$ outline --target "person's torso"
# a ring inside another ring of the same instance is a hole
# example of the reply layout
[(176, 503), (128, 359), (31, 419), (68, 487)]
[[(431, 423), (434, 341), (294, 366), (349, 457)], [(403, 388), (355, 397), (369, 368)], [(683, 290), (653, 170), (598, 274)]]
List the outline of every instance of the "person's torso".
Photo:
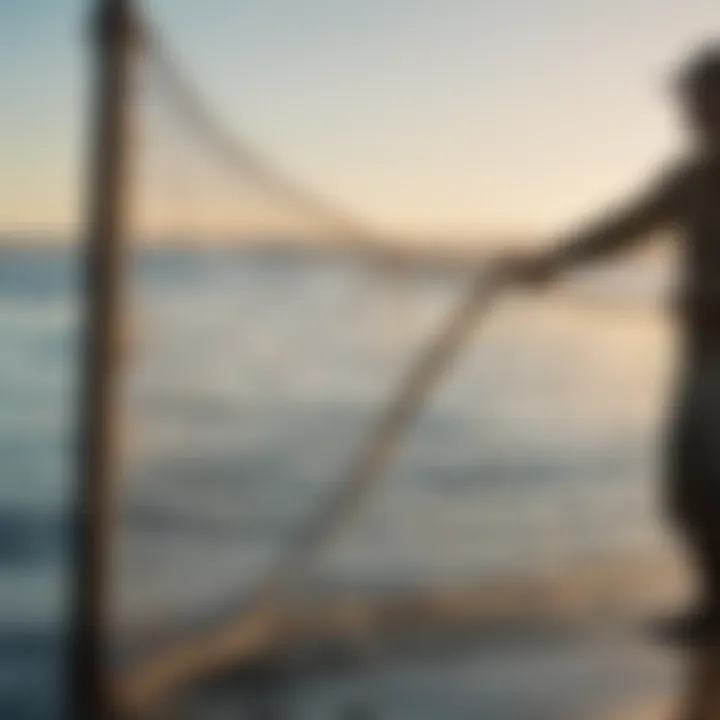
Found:
[(680, 200), (680, 221), (682, 233), (684, 237), (682, 250), (683, 276), (681, 291), (681, 306), (693, 344), (712, 345), (714, 350), (720, 349), (720, 163), (699, 162), (688, 173)]

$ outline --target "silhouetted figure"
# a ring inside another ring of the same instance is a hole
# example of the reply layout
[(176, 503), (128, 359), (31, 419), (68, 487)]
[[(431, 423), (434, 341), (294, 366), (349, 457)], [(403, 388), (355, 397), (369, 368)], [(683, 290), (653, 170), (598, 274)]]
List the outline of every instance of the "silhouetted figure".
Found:
[(682, 240), (684, 282), (676, 304), (683, 337), (684, 365), (676, 412), (668, 447), (668, 506), (686, 539), (701, 578), (703, 593), (698, 607), (673, 625), (681, 638), (693, 641), (711, 637), (720, 641), (720, 42), (709, 46), (686, 64), (678, 80), (678, 96), (693, 142), (683, 158), (661, 172), (659, 178), (636, 199), (545, 252), (510, 257), (501, 263), (501, 269), (510, 279), (530, 285), (541, 284), (578, 265), (634, 246), (663, 229), (676, 229)]

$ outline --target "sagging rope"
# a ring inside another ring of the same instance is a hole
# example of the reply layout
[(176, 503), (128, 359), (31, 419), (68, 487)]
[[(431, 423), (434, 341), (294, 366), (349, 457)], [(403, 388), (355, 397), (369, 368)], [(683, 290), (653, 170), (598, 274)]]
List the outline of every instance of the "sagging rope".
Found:
[(139, 709), (151, 707), (188, 682), (262, 648), (272, 636), (283, 601), (292, 587), (307, 574), (310, 566), (322, 551), (357, 515), (363, 503), (381, 482), (407, 431), (422, 410), (431, 392), (446, 373), (471, 336), (474, 329), (495, 303), (505, 286), (504, 279), (489, 270), (474, 278), (465, 298), (451, 312), (445, 323), (407, 374), (398, 391), (384, 409), (337, 490), (294, 540), (290, 549), (264, 577), (250, 596), (244, 610), (236, 620), (207, 634), (176, 643), (131, 669), (119, 679), (118, 694), (120, 705), (135, 712)]
[(250, 181), (286, 207), (291, 208), (301, 216), (331, 230), (339, 244), (382, 256), (391, 252), (398, 239), (386, 235), (338, 206), (338, 203), (312, 188), (307, 184), (291, 178), (268, 157), (235, 132), (229, 132), (204, 101), (200, 93), (169, 51), (160, 33), (148, 22), (141, 22), (140, 31), (142, 55), (146, 60), (159, 94), (175, 109), (175, 113), (194, 133), (198, 141), (206, 148), (207, 152), (232, 173), (244, 181)]

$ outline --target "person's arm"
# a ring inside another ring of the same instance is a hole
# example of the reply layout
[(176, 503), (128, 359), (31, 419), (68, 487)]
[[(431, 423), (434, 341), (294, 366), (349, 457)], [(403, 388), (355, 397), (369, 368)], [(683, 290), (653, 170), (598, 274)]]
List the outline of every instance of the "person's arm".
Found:
[(570, 234), (555, 244), (551, 249), (510, 259), (507, 265), (508, 275), (522, 282), (539, 283), (551, 280), (559, 274), (576, 266), (626, 250), (651, 237), (653, 233), (678, 221), (680, 217), (680, 198), (685, 181), (682, 173), (676, 171), (665, 176), (635, 200), (607, 213), (603, 217), (583, 228)]

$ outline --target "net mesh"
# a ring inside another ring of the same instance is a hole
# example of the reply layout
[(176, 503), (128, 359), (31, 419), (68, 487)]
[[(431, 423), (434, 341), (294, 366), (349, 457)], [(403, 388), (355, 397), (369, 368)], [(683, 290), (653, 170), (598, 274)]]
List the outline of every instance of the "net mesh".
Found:
[[(254, 591), (339, 486), (381, 414), (421, 354), (431, 347), (474, 281), (475, 265), (420, 263), (406, 241), (399, 255), (392, 241), (337, 210), (327, 200), (280, 175), (258, 152), (231, 139), (199, 102), (156, 38), (150, 36), (138, 65), (136, 158), (127, 337), (125, 481), (122, 486), (119, 615), (123, 637), (143, 646), (145, 656), (241, 614)], [(534, 298), (506, 297), (453, 361), (406, 430), (398, 452), (369, 496), (361, 498), (331, 542), (321, 544), (300, 577), (280, 593), (287, 608), (309, 608), (311, 633), (321, 634), (331, 622), (357, 636), (359, 620), (416, 613), (426, 631), (438, 615), (485, 620), (499, 607), (527, 617), (543, 603), (566, 614), (580, 602), (593, 618), (654, 559), (668, 556), (657, 522), (656, 450), (664, 387), (670, 372), (667, 329), (656, 309), (657, 267), (640, 263), (625, 274), (601, 273), (580, 278), (574, 291)], [(352, 600), (355, 622), (330, 611)]]

